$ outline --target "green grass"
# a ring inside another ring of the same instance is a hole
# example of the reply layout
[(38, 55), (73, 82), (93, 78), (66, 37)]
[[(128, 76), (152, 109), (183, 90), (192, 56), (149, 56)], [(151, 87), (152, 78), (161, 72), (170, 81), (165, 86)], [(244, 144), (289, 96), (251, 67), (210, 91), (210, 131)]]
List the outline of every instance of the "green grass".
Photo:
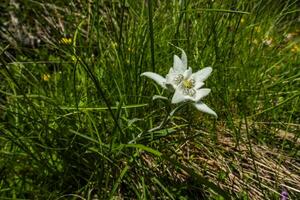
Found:
[[(282, 190), (287, 190), (291, 200), (300, 198), (299, 150), (300, 114), (299, 92), (300, 81), (300, 37), (299, 10), (296, 0), (282, 2), (269, 0), (239, 1), (230, 0), (218, 1), (168, 1), (152, 0), (144, 1), (126, 0), (76, 1), (69, 3), (53, 0), (43, 4), (37, 1), (25, 0), (17, 7), (7, 0), (0, 7), (5, 10), (0, 19), (0, 87), (0, 199), (212, 199), (278, 199)], [(214, 69), (206, 84), (213, 92), (203, 100), (219, 115), (218, 119), (194, 110), (191, 106), (183, 107), (167, 120), (162, 128), (157, 128), (175, 107), (160, 99), (152, 100), (153, 95), (171, 95), (145, 77), (140, 77), (141, 72), (154, 71), (165, 76), (173, 63), (173, 54), (181, 54), (175, 46), (185, 49), (189, 63), (194, 72), (209, 65)], [(63, 42), (61, 38), (71, 38), (70, 43)]]

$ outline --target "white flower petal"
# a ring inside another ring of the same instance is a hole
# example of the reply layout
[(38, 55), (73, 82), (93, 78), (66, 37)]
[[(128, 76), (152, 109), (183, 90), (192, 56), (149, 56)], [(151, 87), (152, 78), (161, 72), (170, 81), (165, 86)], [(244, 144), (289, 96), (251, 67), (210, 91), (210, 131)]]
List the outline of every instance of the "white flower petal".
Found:
[(196, 102), (197, 102), (206, 96), (211, 92), (211, 89), (205, 88), (201, 89), (196, 90), (195, 101)]
[(180, 83), (176, 83), (179, 81), (176, 82), (176, 80), (179, 78), (177, 77), (181, 74), (175, 72), (171, 72), (171, 69), (169, 73), (169, 74), (166, 75), (166, 85), (167, 87), (171, 86), (175, 89), (178, 87), (176, 86)]
[(185, 70), (183, 74), (184, 78), (185, 79), (189, 79), (189, 78), (192, 74), (192, 68), (190, 67), (186, 70)]
[(166, 82), (168, 83), (172, 83), (173, 79), (176, 77), (177, 73), (174, 72), (172, 68), (170, 68), (169, 72), (166, 76)]
[(174, 55), (174, 59), (173, 66), (174, 71), (178, 72), (179, 73), (183, 73), (186, 69), (186, 68), (183, 63), (181, 59), (176, 55)]
[(204, 68), (198, 71), (192, 75), (192, 78), (194, 78), (196, 82), (202, 82), (206, 80), (208, 78), (212, 71), (212, 68), (211, 67), (207, 67), (205, 68)]
[(173, 68), (172, 66), (169, 70), (168, 74), (175, 73), (174, 69)]
[(194, 105), (198, 110), (212, 115), (217, 118), (217, 114), (205, 104), (204, 103), (200, 101), (201, 102), (194, 103)]
[(187, 61), (187, 56), (184, 50), (183, 49), (179, 49), (182, 51), (181, 59), (184, 67), (186, 70), (188, 68)]
[(152, 72), (145, 72), (141, 74), (141, 76), (145, 76), (153, 80), (162, 87), (166, 89), (167, 89), (165, 83), (166, 83), (166, 79), (160, 75)]
[(204, 82), (196, 82), (194, 89), (197, 90), (201, 88), (204, 84)]
[(174, 95), (173, 95), (171, 103), (175, 104), (186, 101), (186, 100), (185, 96), (179, 88), (178, 87), (175, 91)]
[(183, 101), (188, 101), (195, 102), (195, 97), (189, 96), (190, 95), (186, 95), (184, 96), (185, 100)]

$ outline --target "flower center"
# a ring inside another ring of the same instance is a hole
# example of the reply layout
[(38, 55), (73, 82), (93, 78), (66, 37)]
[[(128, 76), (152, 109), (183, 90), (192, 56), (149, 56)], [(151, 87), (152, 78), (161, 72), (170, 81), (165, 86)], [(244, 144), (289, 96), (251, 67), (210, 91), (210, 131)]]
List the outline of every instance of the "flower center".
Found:
[(183, 80), (183, 85), (186, 89), (190, 89), (194, 87), (195, 82), (194, 79), (186, 80), (187, 79)]
[(193, 79), (184, 79), (182, 82), (182, 84), (183, 94), (188, 95), (192, 97), (196, 94), (196, 93), (195, 89), (193, 89), (195, 85), (195, 80)]

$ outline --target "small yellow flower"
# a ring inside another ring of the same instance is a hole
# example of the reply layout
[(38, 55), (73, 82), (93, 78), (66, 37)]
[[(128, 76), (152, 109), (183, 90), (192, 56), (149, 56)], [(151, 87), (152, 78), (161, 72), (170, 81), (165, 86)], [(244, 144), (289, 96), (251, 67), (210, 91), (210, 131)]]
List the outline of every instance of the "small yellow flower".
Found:
[(49, 81), (51, 76), (50, 74), (46, 73), (47, 74), (43, 74), (42, 79), (44, 81)]
[(68, 38), (64, 37), (58, 42), (61, 44), (63, 44), (68, 45), (72, 43), (72, 38)]
[(127, 50), (130, 52), (134, 52), (134, 48), (127, 47), (129, 48)]
[(253, 44), (257, 45), (258, 44), (258, 40), (256, 39), (255, 39), (251, 42), (253, 42)]
[(257, 33), (260, 33), (261, 31), (261, 27), (259, 26), (255, 26), (254, 29)]
[(77, 62), (77, 57), (74, 55), (72, 55), (71, 58), (73, 62)]
[(111, 45), (113, 49), (114, 49), (119, 45), (115, 42), (111, 42), (113, 43)]
[(240, 21), (241, 24), (244, 24), (245, 23), (245, 19), (243, 18), (241, 18)]
[(291, 48), (291, 52), (298, 53), (296, 52), (300, 52), (300, 47), (296, 44), (292, 46), (294, 47)]

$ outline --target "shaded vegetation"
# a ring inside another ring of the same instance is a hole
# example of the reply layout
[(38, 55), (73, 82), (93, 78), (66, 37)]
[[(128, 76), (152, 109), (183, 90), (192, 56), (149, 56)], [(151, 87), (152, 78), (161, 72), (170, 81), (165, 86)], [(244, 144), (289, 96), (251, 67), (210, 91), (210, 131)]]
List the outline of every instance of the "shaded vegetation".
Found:
[[(300, 79), (300, 25), (298, 1), (237, 1), (233, 0), (215, 1), (168, 1), (152, 0), (144, 1), (124, 0), (72, 1), (68, 2), (51, 0), (46, 2), (27, 0), (20, 1), (6, 0), (0, 5), (0, 193), (1, 199), (204, 199), (278, 199), (282, 191), (287, 191), (291, 199), (300, 199), (299, 153), (300, 113), (299, 95)], [(153, 95), (170, 95), (139, 75), (143, 72), (152, 70), (165, 75), (173, 64), (173, 54), (180, 54), (174, 45), (184, 49), (188, 55), (189, 65), (195, 70), (212, 65), (214, 72), (206, 83), (213, 93), (204, 100), (219, 114), (216, 120), (205, 114), (194, 111), (192, 107), (184, 107), (169, 120), (165, 127), (151, 132), (175, 106), (160, 100), (152, 100)]]

